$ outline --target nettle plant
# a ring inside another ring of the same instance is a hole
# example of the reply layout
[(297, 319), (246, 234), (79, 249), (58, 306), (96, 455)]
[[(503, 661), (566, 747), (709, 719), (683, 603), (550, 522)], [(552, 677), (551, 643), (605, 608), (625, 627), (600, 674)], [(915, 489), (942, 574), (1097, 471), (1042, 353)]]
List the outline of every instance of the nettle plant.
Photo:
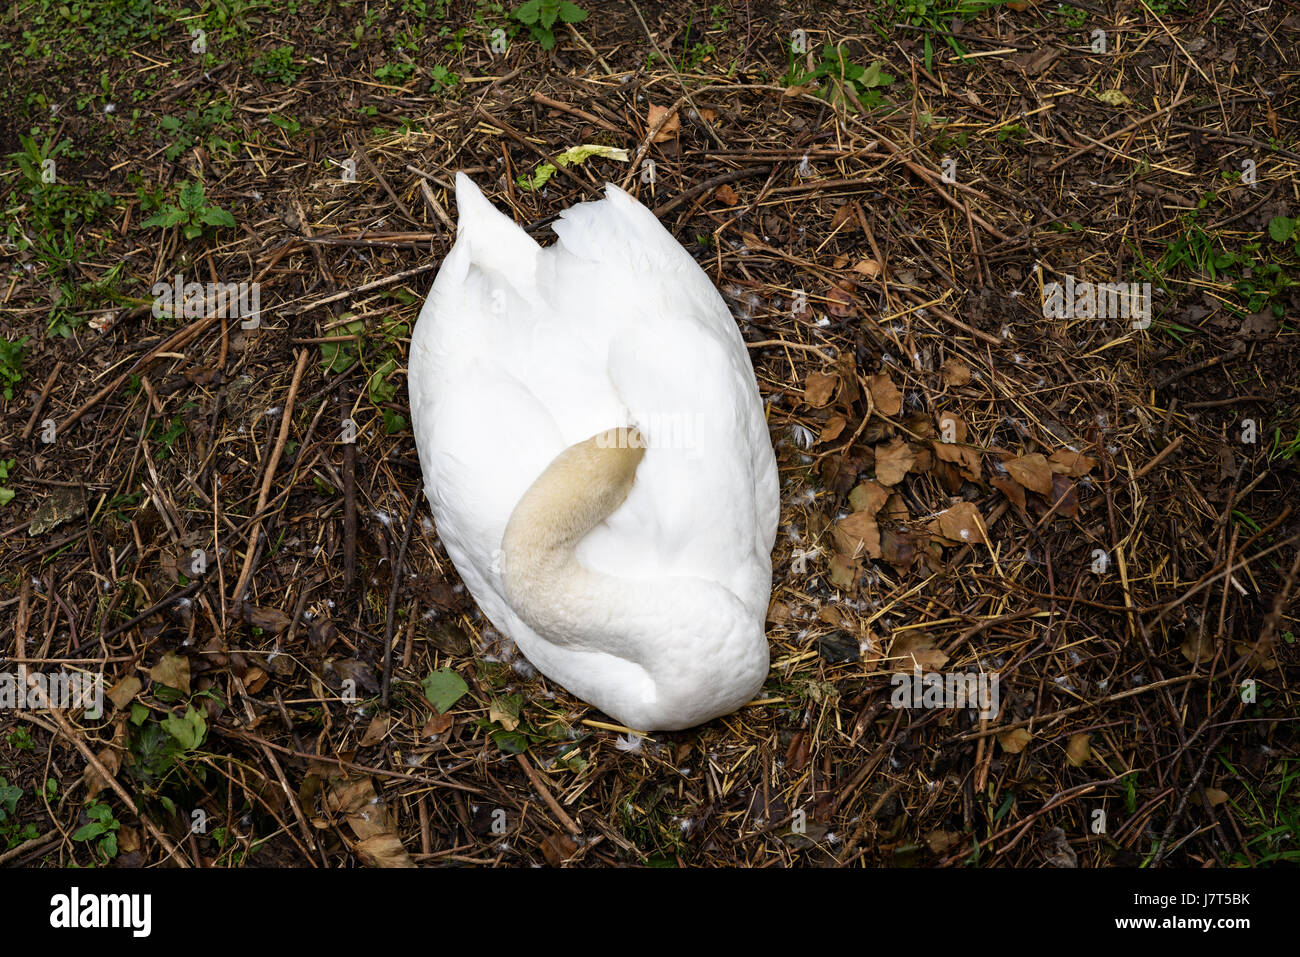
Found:
[(570, 23), (581, 22), (587, 18), (588, 12), (569, 0), (529, 0), (510, 14), (513, 18), (527, 27), (532, 37), (545, 50), (551, 50), (556, 44), (556, 37), (553, 28), (557, 22)]
[(143, 226), (155, 226), (163, 228), (181, 226), (184, 239), (191, 240), (200, 236), (209, 228), (234, 227), (236, 223), (232, 215), (227, 211), (207, 203), (202, 184), (196, 181), (183, 183), (179, 196), (179, 205), (168, 203), (142, 223)]

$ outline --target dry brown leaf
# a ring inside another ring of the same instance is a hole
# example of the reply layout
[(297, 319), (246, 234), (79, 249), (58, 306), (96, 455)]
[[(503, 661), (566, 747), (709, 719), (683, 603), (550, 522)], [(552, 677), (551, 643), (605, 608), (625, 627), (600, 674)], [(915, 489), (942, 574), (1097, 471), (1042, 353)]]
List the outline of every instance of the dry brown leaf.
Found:
[(918, 537), (916, 533), (906, 530), (898, 530), (885, 526), (880, 533), (880, 541), (881, 557), (900, 571), (905, 570), (913, 565), (921, 553), (918, 543)]
[(395, 832), (388, 831), (372, 835), (359, 841), (355, 846), (355, 850), (367, 866), (381, 868), (412, 868), (417, 867)]
[(1072, 519), (1077, 518), (1079, 514), (1079, 505), (1075, 484), (1063, 475), (1053, 474), (1052, 479), (1053, 489), (1051, 499), (1052, 504), (1056, 507), (1056, 514)]
[(852, 267), (854, 271), (868, 278), (875, 278), (881, 273), (881, 266), (876, 261), (869, 259), (862, 259)]
[(826, 295), (827, 303), (827, 311), (830, 315), (840, 318), (848, 318), (854, 316), (856, 312), (856, 307), (849, 292), (839, 285), (833, 285), (828, 290)]
[[(83, 778), (85, 785), (87, 798), (92, 797), (108, 786), (108, 782), (93, 766), (88, 764), (83, 771)], [(121, 765), (122, 752), (110, 745), (103, 748), (97, 752), (96, 756), (109, 774), (115, 777)]]
[(726, 206), (736, 206), (739, 202), (739, 197), (735, 190), (728, 184), (723, 184), (716, 189), (714, 193), (714, 198), (719, 202)]
[(976, 506), (970, 502), (963, 501), (942, 512), (930, 528), (937, 528), (939, 534), (952, 543), (977, 544), (986, 542), (986, 533), (983, 520)]
[(267, 672), (260, 667), (256, 666), (251, 666), (246, 671), (242, 679), (246, 690), (251, 693), (256, 694), (260, 692), (267, 683), (269, 679)]
[(389, 718), (385, 715), (379, 714), (372, 719), (362, 737), (360, 743), (361, 748), (372, 747), (382, 742), (388, 730), (389, 724)]
[(152, 681), (178, 689), (187, 695), (191, 693), (190, 674), (190, 664), (188, 659), (169, 651), (160, 660), (150, 671), (150, 677)]
[(451, 714), (438, 714), (434, 713), (429, 719), (424, 726), (421, 732), (421, 738), (427, 738), (434, 737), (445, 733), (450, 730), (453, 725), (454, 720)]
[(888, 499), (891, 493), (878, 483), (873, 481), (866, 481), (858, 485), (850, 492), (849, 501), (851, 508), (856, 512), (864, 512), (875, 517)]
[[(662, 143), (674, 139), (680, 129), (680, 118), (675, 110), (664, 120), (664, 124), (651, 140), (655, 143)], [(650, 104), (648, 111), (647, 124), (649, 128), (653, 128), (665, 114), (669, 114), (669, 108)]]
[(942, 376), (946, 387), (953, 387), (965, 385), (971, 380), (971, 371), (963, 362), (955, 358), (948, 358), (941, 367)]
[(955, 847), (961, 839), (961, 835), (955, 832), (939, 830), (933, 830), (928, 833), (925, 838), (928, 845), (935, 854), (945, 854)]
[(830, 225), (832, 230), (838, 229), (847, 222), (856, 219), (856, 211), (855, 204), (851, 203), (845, 203), (837, 208), (832, 218)]
[(805, 378), (804, 387), (804, 403), (814, 408), (822, 408), (830, 403), (839, 380), (836, 375), (819, 372), (812, 372)]
[(1032, 739), (1032, 735), (1026, 728), (1017, 728), (997, 735), (998, 741), (1004, 751), (1013, 754), (1021, 753)]
[(847, 425), (846, 419), (842, 416), (837, 414), (832, 416), (827, 421), (822, 428), (818, 438), (818, 444), (832, 441), (838, 437), (843, 432)]
[(1038, 453), (1032, 453), (1027, 455), (1011, 459), (1002, 463), (1013, 479), (1028, 489), (1044, 496), (1049, 496), (1052, 491), (1052, 472), (1045, 457)]
[(1209, 787), (1204, 788), (1204, 798), (1208, 800), (1209, 806), (1214, 807), (1226, 803), (1229, 798), (1227, 792), (1217, 788)]
[(890, 495), (884, 510), (884, 519), (890, 521), (907, 522), (910, 518), (910, 513), (904, 500), (900, 494), (895, 493)]
[(833, 534), (837, 550), (847, 557), (858, 558), (865, 554), (873, 558), (881, 558), (880, 537), (879, 528), (873, 515), (867, 512), (855, 512), (837, 522), (833, 529)]
[(956, 465), (962, 477), (972, 482), (979, 481), (982, 475), (982, 466), (979, 452), (965, 444), (967, 439), (968, 428), (962, 417), (946, 412), (938, 416), (939, 439), (931, 440), (931, 446), (936, 457), (941, 461)]
[(894, 671), (911, 671), (918, 667), (923, 671), (939, 671), (950, 659), (937, 645), (933, 636), (923, 631), (913, 630), (904, 632), (895, 637), (888, 653), (890, 664)]
[(989, 477), (990, 484), (1001, 491), (1014, 505), (1023, 510), (1026, 506), (1026, 497), (1024, 487), (1009, 479), (996, 476)]
[(139, 678), (132, 675), (122, 678), (107, 692), (107, 696), (118, 710), (126, 707), (141, 689), (143, 685)]
[(559, 867), (577, 852), (579, 846), (569, 835), (558, 832), (545, 838), (541, 843), (541, 849), (548, 863), (554, 867)]
[(1067, 449), (1055, 451), (1046, 459), (1053, 472), (1066, 475), (1073, 478), (1080, 478), (1088, 473), (1098, 465), (1097, 461), (1081, 453)]
[(849, 558), (837, 553), (831, 555), (828, 562), (831, 582), (835, 587), (847, 591), (853, 589), (862, 574), (861, 562), (857, 559)]
[(866, 381), (876, 411), (883, 415), (891, 417), (897, 416), (902, 408), (903, 396), (887, 373), (883, 372), (867, 377)]
[(1066, 747), (1066, 754), (1068, 763), (1073, 766), (1078, 767), (1082, 766), (1091, 757), (1090, 742), (1090, 734), (1081, 732), (1071, 736)]
[(1207, 663), (1214, 655), (1214, 646), (1207, 629), (1190, 625), (1183, 642), (1179, 645), (1179, 650), (1188, 661), (1194, 663)]
[(915, 463), (916, 458), (911, 449), (901, 437), (897, 437), (889, 443), (875, 447), (876, 481), (885, 486), (893, 486), (898, 484)]

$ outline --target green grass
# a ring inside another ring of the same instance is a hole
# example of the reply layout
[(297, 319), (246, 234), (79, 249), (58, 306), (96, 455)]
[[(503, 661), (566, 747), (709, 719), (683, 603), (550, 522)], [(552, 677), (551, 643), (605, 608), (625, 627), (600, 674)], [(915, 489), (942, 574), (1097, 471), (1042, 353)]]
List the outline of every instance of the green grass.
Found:
[(23, 379), (22, 367), (25, 353), (25, 345), (29, 338), (25, 336), (16, 340), (0, 337), (0, 392), (6, 401), (12, 400), (15, 388)]
[[(1264, 785), (1252, 788), (1224, 755), (1220, 754), (1219, 758), (1224, 767), (1237, 778), (1246, 794), (1240, 801), (1230, 796), (1229, 801), (1238, 818), (1249, 830), (1244, 845), (1254, 858), (1255, 866), (1279, 864), (1300, 864), (1300, 774), (1300, 761), (1292, 757), (1281, 757), (1272, 767)], [(1231, 863), (1236, 866), (1250, 866), (1250, 858), (1239, 852), (1233, 855)]]

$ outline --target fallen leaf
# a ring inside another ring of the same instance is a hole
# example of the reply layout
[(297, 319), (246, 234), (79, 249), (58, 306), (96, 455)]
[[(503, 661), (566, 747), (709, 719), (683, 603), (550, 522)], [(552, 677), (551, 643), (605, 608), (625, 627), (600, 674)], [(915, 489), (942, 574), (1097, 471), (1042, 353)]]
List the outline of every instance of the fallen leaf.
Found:
[(1207, 663), (1213, 657), (1214, 649), (1213, 641), (1204, 627), (1189, 626), (1184, 641), (1179, 645), (1179, 650), (1188, 661), (1194, 663)]
[(242, 601), (236, 603), (235, 614), (248, 625), (259, 628), (276, 635), (286, 630), (292, 622), (292, 618), (284, 612), (275, 608), (257, 606)]
[(385, 715), (379, 714), (372, 718), (360, 741), (360, 746), (364, 748), (373, 747), (381, 742), (387, 734), (390, 719)]
[(895, 637), (889, 649), (888, 656), (894, 671), (911, 671), (918, 667), (923, 671), (940, 671), (950, 658), (937, 645), (933, 636), (923, 631), (913, 630), (901, 633)]
[(577, 852), (579, 846), (569, 835), (557, 832), (543, 839), (541, 843), (541, 848), (544, 856), (549, 864), (554, 867), (559, 867)]
[(505, 731), (513, 731), (519, 726), (518, 706), (512, 708), (494, 698), (489, 707), (489, 720), (500, 724)]
[(739, 196), (731, 186), (727, 184), (723, 184), (716, 189), (714, 193), (714, 198), (719, 202), (726, 206), (736, 206), (739, 202)]
[(654, 128), (661, 118), (667, 116), (662, 126), (652, 139), (653, 143), (662, 143), (674, 139), (680, 128), (680, 119), (676, 111), (669, 112), (669, 108), (651, 104), (648, 109), (647, 124), (649, 128)]
[(859, 560), (846, 557), (837, 553), (831, 555), (828, 562), (831, 582), (835, 587), (847, 591), (855, 587), (862, 573), (862, 567)]
[(421, 738), (428, 738), (444, 734), (451, 729), (454, 723), (453, 715), (447, 714), (435, 714), (428, 719), (421, 732)]
[(1013, 754), (1021, 753), (1032, 739), (1032, 735), (1026, 728), (1017, 728), (997, 735), (998, 741), (1004, 751)]
[(150, 677), (152, 681), (175, 688), (187, 695), (191, 692), (189, 659), (168, 651), (150, 671)]
[[(88, 764), (85, 768), (83, 774), (87, 798), (92, 797), (108, 786), (108, 782), (93, 766)], [(121, 752), (110, 745), (105, 747), (98, 752), (96, 756), (109, 774), (115, 777), (121, 765), (122, 756)]]
[(880, 531), (880, 548), (882, 558), (901, 571), (910, 568), (920, 555), (916, 533), (906, 530), (898, 530), (887, 527)]
[(882, 372), (868, 377), (866, 381), (876, 410), (880, 414), (891, 417), (897, 416), (902, 408), (903, 396), (887, 373)]
[(937, 526), (938, 533), (953, 543), (978, 544), (986, 541), (986, 532), (982, 517), (974, 504), (970, 502), (962, 501), (941, 513), (931, 527)]
[(834, 375), (820, 372), (812, 372), (805, 378), (804, 387), (804, 403), (814, 408), (822, 408), (829, 404), (839, 381), (838, 377)]
[(397, 834), (390, 831), (371, 836), (360, 841), (355, 845), (355, 850), (367, 866), (381, 868), (412, 868), (416, 867)]
[(1068, 449), (1063, 449), (1052, 453), (1047, 459), (1049, 466), (1053, 472), (1066, 475), (1072, 478), (1079, 478), (1091, 472), (1097, 465), (1097, 461), (1079, 452)]
[(247, 691), (253, 694), (259, 693), (269, 680), (269, 676), (266, 671), (257, 666), (251, 666), (246, 671), (242, 679)]
[(869, 259), (862, 259), (852, 267), (854, 271), (868, 278), (874, 278), (880, 274), (881, 270), (881, 266), (876, 261)]
[(957, 833), (939, 830), (933, 830), (928, 833), (925, 838), (927, 844), (935, 854), (945, 854), (958, 844), (961, 836)]
[(849, 503), (854, 512), (864, 512), (875, 517), (888, 499), (891, 493), (878, 483), (873, 481), (869, 481), (858, 484), (849, 494)]
[(1217, 788), (1209, 787), (1204, 788), (1204, 798), (1207, 800), (1210, 807), (1214, 807), (1226, 803), (1229, 798), (1227, 792)]
[(971, 370), (957, 358), (948, 358), (941, 367), (944, 384), (948, 387), (953, 387), (965, 385), (971, 380)]
[(1052, 472), (1045, 457), (1038, 453), (1032, 453), (1027, 455), (1011, 459), (1002, 463), (1013, 479), (1028, 489), (1044, 496), (1050, 495), (1052, 491)]
[(448, 668), (430, 672), (422, 682), (425, 697), (439, 713), (445, 713), (463, 696), (469, 692), (468, 685), (458, 673)]
[(829, 442), (834, 440), (843, 432), (847, 425), (847, 422), (843, 416), (837, 414), (830, 417), (823, 426), (817, 440), (818, 444)]
[(915, 455), (905, 441), (901, 437), (897, 437), (886, 445), (878, 445), (875, 449), (876, 481), (885, 486), (897, 485), (916, 462)]
[(827, 311), (830, 315), (840, 318), (848, 318), (854, 316), (856, 312), (856, 307), (849, 292), (839, 285), (833, 285), (828, 290), (826, 295), (827, 303)]
[(1081, 732), (1071, 736), (1067, 744), (1066, 751), (1067, 760), (1070, 765), (1077, 767), (1081, 766), (1091, 757), (1090, 742), (1090, 734)]
[(989, 481), (992, 486), (998, 489), (1014, 504), (1020, 509), (1026, 509), (1026, 497), (1024, 487), (1012, 480), (991, 475)]
[(837, 549), (842, 554), (849, 557), (858, 558), (865, 554), (873, 558), (881, 558), (879, 529), (874, 516), (867, 512), (855, 512), (835, 523), (833, 534)]
[(118, 710), (126, 707), (141, 689), (143, 685), (139, 678), (132, 676), (127, 676), (118, 681), (106, 694)]
[(1062, 475), (1054, 474), (1052, 478), (1053, 489), (1051, 498), (1051, 502), (1056, 508), (1056, 514), (1071, 519), (1077, 518), (1079, 514), (1079, 504), (1075, 484)]

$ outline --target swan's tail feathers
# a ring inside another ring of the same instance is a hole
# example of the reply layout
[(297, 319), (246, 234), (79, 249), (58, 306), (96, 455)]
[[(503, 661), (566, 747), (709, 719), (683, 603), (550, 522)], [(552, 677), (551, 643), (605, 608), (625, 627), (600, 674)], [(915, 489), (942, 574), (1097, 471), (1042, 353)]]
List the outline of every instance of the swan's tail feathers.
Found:
[(537, 259), (541, 247), (509, 217), (498, 210), (482, 193), (473, 181), (464, 173), (458, 171), (455, 178), (458, 212), (457, 245), (466, 244), (469, 248), (469, 265), (507, 283), (527, 298), (535, 287)]
[(605, 199), (574, 205), (563, 211), (552, 227), (566, 250), (582, 259), (592, 262), (626, 266), (639, 270), (649, 268), (664, 268), (689, 256), (664, 228), (653, 214), (630, 195), (612, 183), (607, 183)]

